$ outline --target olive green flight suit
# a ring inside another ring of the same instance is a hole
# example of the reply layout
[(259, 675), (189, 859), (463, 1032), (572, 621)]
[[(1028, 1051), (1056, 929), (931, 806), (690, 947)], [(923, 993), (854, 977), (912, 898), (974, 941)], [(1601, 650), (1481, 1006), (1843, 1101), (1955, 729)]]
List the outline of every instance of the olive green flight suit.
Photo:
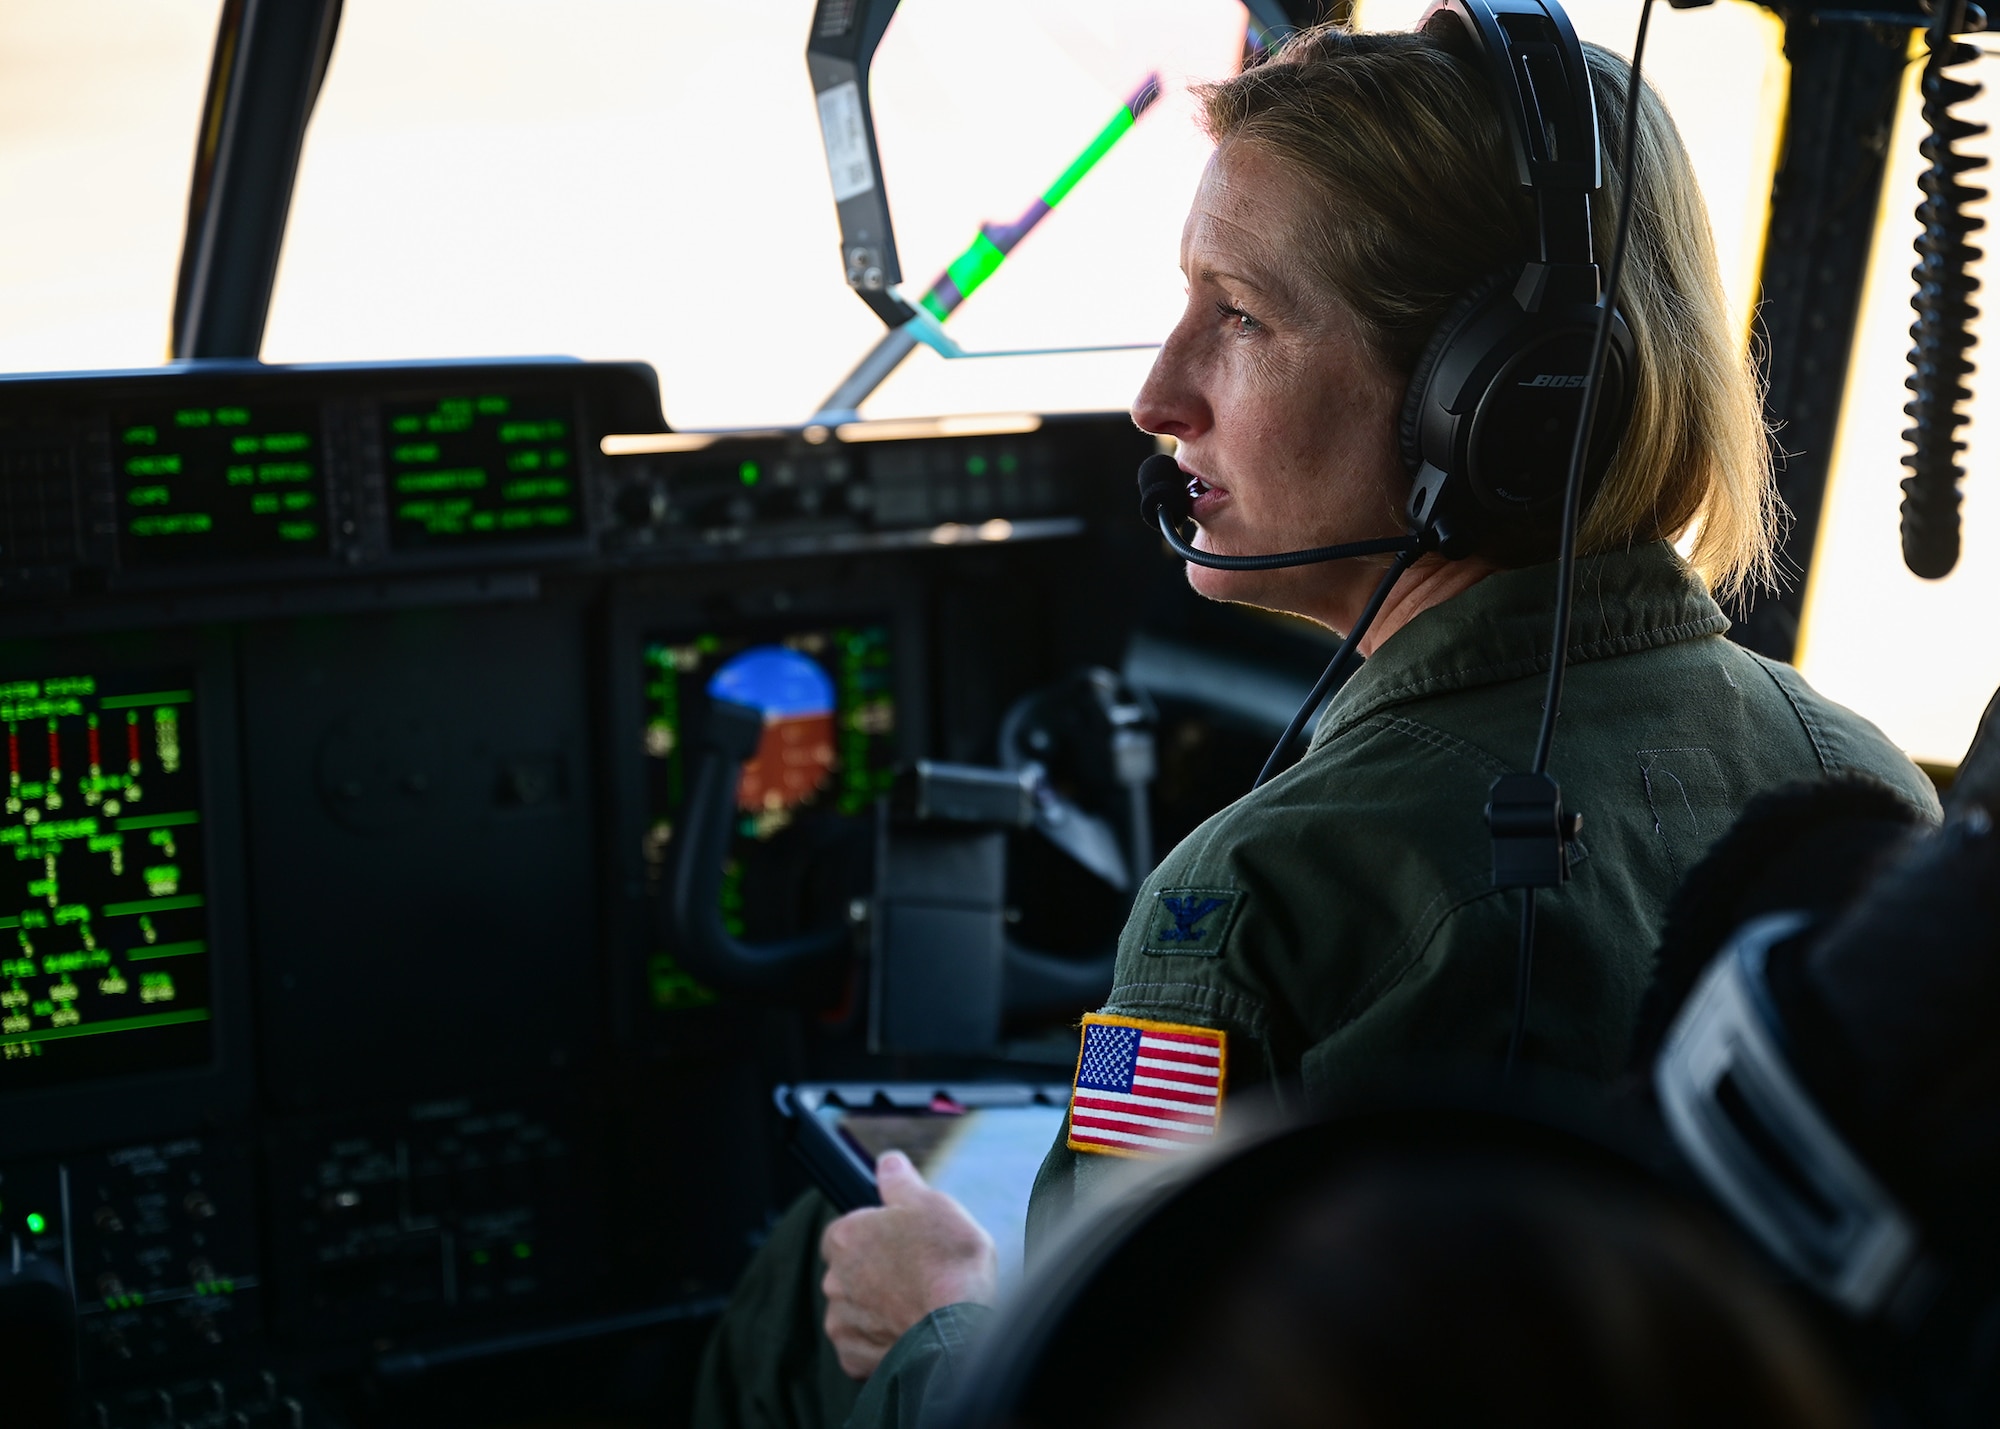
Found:
[[(1120, 943), (1108, 1013), (1226, 1031), (1229, 1092), (1263, 1082), (1329, 1100), (1401, 1062), (1501, 1055), (1511, 1026), (1521, 892), (1494, 890), (1485, 804), (1494, 778), (1531, 762), (1549, 659), (1553, 566), (1496, 574), (1412, 620), (1369, 659), (1329, 707), (1300, 763), (1207, 821), (1170, 853), (1141, 889)], [(1876, 776), (1936, 818), (1937, 798), (1925, 777), (1868, 722), (1815, 694), (1791, 668), (1759, 658), (1722, 637), (1728, 620), (1665, 542), (1579, 562), (1567, 674), (1550, 768), (1582, 826), (1567, 885), (1540, 891), (1526, 1059), (1600, 1080), (1620, 1068), (1667, 900), (1687, 870), (1755, 794), (1791, 781), (1850, 771)], [(846, 1423), (911, 1423), (933, 1377), (955, 1357), (934, 1317), (906, 1334), (870, 1381)], [(1049, 1153), (1030, 1207), (1029, 1255), (1115, 1161), (1067, 1149), (1065, 1137)], [(946, 1326), (962, 1329), (962, 1307), (951, 1307)]]

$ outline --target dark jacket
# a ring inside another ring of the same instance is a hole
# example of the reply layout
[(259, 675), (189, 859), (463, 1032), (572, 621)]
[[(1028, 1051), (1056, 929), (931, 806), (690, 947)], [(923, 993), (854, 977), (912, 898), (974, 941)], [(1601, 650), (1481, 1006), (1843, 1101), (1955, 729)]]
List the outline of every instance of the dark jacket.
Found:
[[(1493, 889), (1486, 801), (1495, 776), (1529, 767), (1540, 717), (1550, 647), (1553, 565), (1499, 573), (1414, 618), (1371, 657), (1332, 703), (1299, 764), (1211, 818), (1171, 852), (1142, 888), (1122, 937), (1108, 1013), (1226, 1030), (1230, 1091), (1269, 1081), (1323, 1101), (1403, 1060), (1501, 1055), (1511, 1026), (1521, 892)], [(1568, 884), (1540, 891), (1526, 1059), (1599, 1079), (1620, 1068), (1667, 899), (1691, 865), (1755, 794), (1786, 782), (1852, 770), (1878, 777), (1936, 818), (1938, 803), (1929, 781), (1871, 723), (1815, 694), (1797, 673), (1724, 639), (1729, 621), (1666, 543), (1579, 562), (1568, 668), (1550, 766), (1568, 809), (1583, 816)], [(1057, 1143), (1036, 1181), (1030, 1251), (1108, 1160)]]

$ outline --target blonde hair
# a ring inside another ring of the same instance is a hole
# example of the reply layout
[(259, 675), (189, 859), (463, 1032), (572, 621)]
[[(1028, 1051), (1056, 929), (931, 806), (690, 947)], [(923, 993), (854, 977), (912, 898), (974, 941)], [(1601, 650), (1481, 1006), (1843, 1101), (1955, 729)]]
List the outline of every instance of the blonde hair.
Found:
[[(1373, 349), (1393, 370), (1407, 375), (1440, 322), (1464, 293), (1534, 253), (1535, 209), (1530, 194), (1518, 185), (1496, 95), (1453, 34), (1359, 33), (1325, 24), (1299, 33), (1263, 63), (1200, 91), (1208, 133), (1218, 144), (1249, 143), (1303, 177), (1327, 200), (1307, 226), (1308, 263), (1352, 312)], [(1732, 599), (1771, 582), (1782, 510), (1773, 487), (1758, 379), (1727, 311), (1703, 200), (1677, 129), (1657, 95), (1645, 85), (1639, 108), (1633, 212), (1619, 302), (1637, 345), (1639, 378), (1633, 413), (1609, 471), (1581, 521), (1579, 549), (1594, 553), (1694, 533), (1688, 561), (1720, 597)], [(1585, 46), (1596, 96), (1605, 184), (1593, 204), (1594, 251), (1608, 264), (1620, 201), (1628, 63), (1597, 46)]]

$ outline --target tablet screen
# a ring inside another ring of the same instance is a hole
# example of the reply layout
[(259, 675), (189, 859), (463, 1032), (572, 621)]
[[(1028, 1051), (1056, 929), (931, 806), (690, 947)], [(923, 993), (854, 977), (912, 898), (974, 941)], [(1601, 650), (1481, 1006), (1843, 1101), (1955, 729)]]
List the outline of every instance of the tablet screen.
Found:
[(1038, 1171), (1061, 1129), (1066, 1107), (1057, 1102), (958, 1109), (934, 1104), (933, 1108), (848, 1108), (822, 1104), (816, 1112), (870, 1166), (883, 1151), (899, 1150), (908, 1155), (931, 1186), (955, 1197), (992, 1236), (998, 1251), (1002, 1283), (1010, 1283), (1021, 1270), (1028, 1200)]

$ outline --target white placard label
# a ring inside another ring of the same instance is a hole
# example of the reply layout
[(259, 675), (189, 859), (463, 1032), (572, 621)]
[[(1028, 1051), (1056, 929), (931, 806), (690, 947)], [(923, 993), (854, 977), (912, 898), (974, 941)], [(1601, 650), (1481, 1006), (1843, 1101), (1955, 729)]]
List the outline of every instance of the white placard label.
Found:
[(849, 81), (820, 92), (817, 97), (825, 150), (835, 201), (842, 202), (872, 189), (875, 183), (862, 116), (862, 106), (857, 82)]

